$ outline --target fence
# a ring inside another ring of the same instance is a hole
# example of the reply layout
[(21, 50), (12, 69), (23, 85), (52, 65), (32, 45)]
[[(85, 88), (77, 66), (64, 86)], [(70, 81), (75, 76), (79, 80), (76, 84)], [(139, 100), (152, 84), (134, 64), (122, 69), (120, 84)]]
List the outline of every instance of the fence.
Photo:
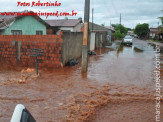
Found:
[(64, 32), (63, 34), (63, 38), (62, 53), (62, 62), (64, 66), (69, 60), (73, 59), (77, 59), (81, 57), (82, 53), (82, 47), (83, 33), (79, 32)]
[(44, 50), (44, 52), (43, 56), (38, 57), (38, 66), (41, 67), (52, 68), (57, 67), (61, 67), (62, 62), (61, 57), (61, 49), (63, 40), (62, 37), (62, 33), (61, 31), (60, 35), (21, 35), (17, 36), (9, 35), (0, 35), (0, 61), (1, 65), (3, 64), (7, 65), (18, 66), (29, 67), (33, 67), (35, 64), (35, 58), (28, 55), (28, 49), (30, 49), (39, 48)]

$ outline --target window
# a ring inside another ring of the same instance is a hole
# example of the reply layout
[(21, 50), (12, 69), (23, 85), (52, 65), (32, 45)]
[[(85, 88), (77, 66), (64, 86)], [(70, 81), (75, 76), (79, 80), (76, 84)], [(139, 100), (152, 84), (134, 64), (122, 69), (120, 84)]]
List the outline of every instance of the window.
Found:
[(12, 35), (22, 35), (22, 30), (11, 30)]
[(43, 31), (36, 31), (36, 35), (43, 35)]

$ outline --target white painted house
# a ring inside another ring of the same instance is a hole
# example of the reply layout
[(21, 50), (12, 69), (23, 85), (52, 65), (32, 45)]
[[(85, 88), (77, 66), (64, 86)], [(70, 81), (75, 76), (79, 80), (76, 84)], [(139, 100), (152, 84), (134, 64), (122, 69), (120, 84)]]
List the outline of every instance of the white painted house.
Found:
[(45, 20), (45, 22), (47, 22), (51, 27), (52, 28), (56, 30), (59, 30), (73, 32), (81, 32), (82, 24), (82, 18), (78, 18), (80, 19), (65, 19), (51, 20)]
[(151, 39), (155, 38), (158, 32), (158, 28), (150, 28), (150, 35), (149, 33), (150, 37), (151, 38), (153, 38)]

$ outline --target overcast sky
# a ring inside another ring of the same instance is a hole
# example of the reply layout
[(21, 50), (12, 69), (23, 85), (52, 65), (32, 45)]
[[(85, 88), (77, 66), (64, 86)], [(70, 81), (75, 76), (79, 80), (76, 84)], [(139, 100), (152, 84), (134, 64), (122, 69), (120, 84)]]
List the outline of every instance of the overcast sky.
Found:
[[(163, 9), (163, 0), (91, 0), (91, 9), (93, 6), (95, 10), (94, 13), (94, 22), (98, 24), (104, 24), (109, 27), (110, 23), (115, 24), (116, 24), (120, 22), (120, 12), (122, 15), (122, 24), (127, 27), (133, 28), (139, 23), (149, 23), (150, 27), (154, 27), (158, 26), (158, 21), (161, 25), (161, 23), (158, 18), (159, 16), (163, 16), (163, 12), (159, 11)], [(17, 1), (25, 2), (29, 2), (33, 1), (37, 2), (38, 0), (0, 0), (1, 1), (0, 6), (0, 10), (1, 12), (30, 10), (36, 11), (49, 12), (54, 12), (58, 10), (59, 11), (68, 12), (72, 10), (74, 10), (78, 13), (76, 17), (68, 17), (69, 19), (73, 18), (73, 19), (81, 17), (83, 18), (84, 16), (84, 0), (59, 0), (57, 1), (62, 3), (63, 4), (59, 7), (17, 7)], [(54, 2), (57, 0), (40, 0), (42, 2), (47, 2), (52, 1), (50, 2)], [(54, 17), (50, 17), (47, 19), (61, 19), (65, 17), (58, 17), (60, 18)], [(92, 20), (91, 17), (91, 13), (90, 16), (90, 21)]]

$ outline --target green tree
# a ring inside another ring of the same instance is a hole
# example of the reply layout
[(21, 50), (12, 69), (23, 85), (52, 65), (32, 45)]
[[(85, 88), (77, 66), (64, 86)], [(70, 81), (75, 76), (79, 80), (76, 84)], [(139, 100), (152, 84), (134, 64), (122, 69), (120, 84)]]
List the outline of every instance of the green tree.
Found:
[(102, 24), (100, 25), (104, 27), (106, 25)]
[(115, 33), (114, 33), (111, 35), (115, 37), (115, 39), (120, 39), (124, 38), (128, 31), (129, 29), (130, 31), (130, 29), (123, 26), (124, 25), (116, 24), (112, 24), (112, 27), (116, 28), (115, 29)]
[(129, 28), (125, 28), (128, 30), (126, 31), (131, 31), (133, 29)]
[(121, 34), (124, 33), (122, 34), (127, 34), (128, 29), (122, 25), (118, 24), (115, 28), (116, 32), (117, 31), (119, 30)]
[[(158, 31), (159, 33), (163, 33), (163, 17), (159, 17), (159, 18), (161, 21), (162, 26), (160, 26), (158, 27)], [(162, 11), (163, 13), (163, 10), (161, 10)]]
[(159, 17), (161, 20), (163, 26), (163, 17)]
[(117, 25), (115, 24), (111, 24), (112, 27), (116, 28)]
[(125, 38), (123, 37), (125, 36), (124, 33), (121, 33), (120, 30), (116, 30), (115, 33), (112, 34), (112, 36), (114, 36), (116, 40), (119, 39)]
[(140, 24), (136, 25), (134, 32), (135, 33), (140, 37), (146, 37), (148, 35), (149, 31), (149, 24), (145, 23), (144, 24)]
[[(163, 26), (163, 17), (160, 17), (162, 24)], [(162, 11), (163, 13), (163, 10), (161, 10)]]

